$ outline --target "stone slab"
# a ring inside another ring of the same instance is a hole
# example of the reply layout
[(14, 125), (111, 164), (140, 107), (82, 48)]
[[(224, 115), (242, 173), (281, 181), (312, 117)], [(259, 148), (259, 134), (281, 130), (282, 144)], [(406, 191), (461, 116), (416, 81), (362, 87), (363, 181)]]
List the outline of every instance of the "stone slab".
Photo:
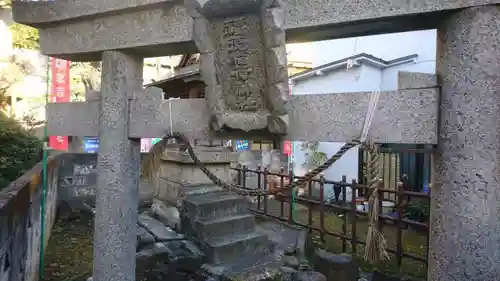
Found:
[[(193, 165), (189, 166), (185, 165), (179, 165), (175, 163), (170, 162), (164, 162), (160, 168), (160, 177), (166, 180), (171, 181), (176, 184), (180, 184), (185, 186), (194, 185), (206, 184), (210, 185), (214, 183), (197, 167)], [(207, 165), (207, 169), (213, 173), (222, 180), (227, 181), (231, 180), (229, 168), (230, 168), (228, 164), (214, 164), (210, 165)]]
[[(289, 133), (286, 139), (298, 141), (305, 140), (315, 140), (329, 142), (345, 142), (359, 137), (371, 93), (340, 93), (338, 94), (323, 94), (296, 96), (290, 97), (289, 106)], [(378, 108), (373, 119), (369, 136), (374, 140), (384, 143), (416, 143), (435, 144), (437, 140), (437, 109), (438, 94), (436, 89), (423, 89), (419, 90), (393, 91), (381, 92)], [(131, 137), (161, 137), (168, 129), (169, 119), (167, 102), (162, 102), (149, 96), (132, 103), (132, 111), (130, 121)], [(201, 99), (172, 101), (172, 114), (175, 118), (173, 124), (174, 131), (183, 132), (190, 138), (197, 139), (205, 139), (210, 137), (207, 119), (209, 114), (205, 100)]]
[(349, 281), (358, 281), (359, 274), (358, 270), (358, 266), (354, 259), (351, 255), (345, 254), (341, 254), (339, 255), (328, 252), (321, 249), (317, 249), (313, 262), (313, 266), (316, 271), (320, 272), (326, 276), (328, 280)]
[(145, 229), (154, 237), (156, 242), (165, 241), (170, 241), (175, 240), (184, 239), (184, 236), (175, 232), (175, 231), (166, 226), (159, 221), (151, 217), (141, 214), (138, 218), (138, 222), (139, 226)]
[(435, 74), (421, 73), (413, 72), (400, 71), (398, 74), (398, 89), (401, 90), (407, 89), (426, 88), (437, 87), (438, 83), (437, 81), (437, 77)]
[[(262, 256), (268, 253), (272, 249), (266, 235), (255, 232), (250, 232), (250, 233), (231, 235), (232, 236), (218, 237), (213, 239), (209, 239), (206, 243), (206, 253), (208, 262), (216, 264), (228, 263), (238, 259), (245, 259), (250, 256)], [(246, 253), (243, 256), (242, 253)]]
[[(346, 142), (359, 137), (370, 96), (368, 92), (362, 93), (347, 93), (292, 96), (289, 102), (289, 133), (285, 138), (293, 141), (315, 140), (329, 142)], [(373, 119), (369, 135), (373, 140), (383, 143), (410, 143), (437, 144), (437, 111), (438, 93), (437, 89), (420, 89), (418, 90), (388, 91), (381, 94), (377, 110)], [(98, 136), (97, 104), (89, 104), (81, 103), (49, 104), (47, 114), (49, 123), (48, 128), (50, 135)], [(159, 93), (148, 95), (144, 95), (132, 101), (131, 105), (130, 128), (130, 138), (152, 137), (163, 137), (169, 128), (168, 102), (162, 101)], [(172, 100), (173, 131), (184, 133), (190, 139), (207, 139), (215, 136), (210, 133), (207, 119), (209, 114), (205, 99)], [(267, 137), (255, 135), (255, 139), (264, 139)]]
[(246, 213), (248, 206), (248, 204), (245, 197), (229, 192), (219, 192), (215, 193), (211, 193), (200, 195), (194, 195), (186, 196), (183, 203), (183, 212), (189, 217), (191, 222), (209, 219), (215, 217), (223, 217), (242, 214)]
[(195, 229), (197, 234), (200, 238), (202, 240), (212, 239), (218, 237), (226, 236), (249, 233), (253, 231), (255, 227), (255, 219), (253, 215), (249, 214), (241, 214), (239, 215), (234, 215), (226, 217), (218, 218), (211, 218), (207, 220), (199, 220), (195, 222)]
[(287, 131), (287, 114), (285, 105), (288, 95), (286, 46), (284, 23), (284, 6), (277, 1), (272, 5), (266, 2), (233, 0), (221, 2), (213, 1), (185, 0), (188, 11), (194, 18), (193, 37), (200, 54), (200, 74), (206, 86), (205, 90), (207, 102), (211, 110), (208, 119), (213, 130), (219, 133), (237, 133), (243, 135), (257, 132), (271, 136), (280, 135), (285, 135)]
[(12, 7), (14, 11), (14, 20), (29, 25), (46, 24), (61, 21), (65, 21), (76, 18), (97, 16), (113, 12), (134, 9), (140, 10), (145, 7), (160, 4), (167, 4), (173, 0), (138, 0), (134, 1), (112, 0), (103, 1), (99, 0), (66, 0), (64, 1), (12, 1)]
[[(119, 49), (141, 52), (146, 56), (164, 56), (186, 53), (188, 49), (194, 51), (192, 21), (183, 5), (173, 5), (173, 0), (143, 0), (133, 4), (126, 1), (90, 1), (72, 0), (79, 5), (70, 5), (75, 9), (68, 9), (69, 4), (58, 4), (37, 2), (26, 4), (16, 0), (13, 7), (14, 18), (17, 22), (40, 26), (41, 49), (44, 54), (74, 60), (91, 59), (99, 60), (102, 50)], [(385, 0), (359, 1), (331, 0), (285, 0), (287, 38), (288, 42), (319, 40), (415, 30), (436, 28), (442, 15), (435, 12), (455, 10), (468, 7), (500, 3), (500, 0), (466, 0), (462, 1), (446, 0), (441, 1), (395, 0), (389, 2)], [(68, 20), (83, 17), (83, 21)], [(50, 24), (58, 21), (57, 25)]]
[[(212, 149), (208, 148), (203, 148), (195, 147), (194, 150), (196, 155), (201, 163), (208, 164), (229, 164), (237, 159), (236, 153), (230, 151), (226, 148), (220, 147)], [(163, 156), (162, 160), (186, 164), (194, 164), (194, 163), (190, 156), (186, 152), (170, 151), (166, 150)]]
[(81, 136), (96, 137), (99, 133), (99, 114), (100, 106), (99, 101), (92, 101), (90, 102), (81, 102), (59, 103), (49, 103), (46, 108), (47, 124), (47, 128), (49, 135), (66, 136)]
[(203, 184), (184, 184), (174, 181), (163, 178), (160, 178), (157, 186), (155, 192), (155, 198), (162, 200), (170, 204), (180, 207), (182, 206), (182, 198), (188, 195), (194, 195), (205, 194), (205, 193), (221, 191), (223, 189), (215, 185), (210, 181), (208, 180)]

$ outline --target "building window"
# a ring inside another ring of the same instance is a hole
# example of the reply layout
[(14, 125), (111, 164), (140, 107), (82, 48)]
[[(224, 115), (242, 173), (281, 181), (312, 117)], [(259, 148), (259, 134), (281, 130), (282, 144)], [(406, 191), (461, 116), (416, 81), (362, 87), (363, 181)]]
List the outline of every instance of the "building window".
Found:
[(251, 141), (250, 144), (250, 149), (251, 151), (270, 150), (278, 148), (273, 144), (276, 144), (272, 141)]

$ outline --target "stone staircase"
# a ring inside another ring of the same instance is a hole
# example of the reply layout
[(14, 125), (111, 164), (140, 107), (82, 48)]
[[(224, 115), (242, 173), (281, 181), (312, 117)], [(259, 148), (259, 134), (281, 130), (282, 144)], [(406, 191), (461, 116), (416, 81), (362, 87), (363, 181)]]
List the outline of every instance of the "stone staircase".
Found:
[(226, 191), (214, 191), (209, 193), (187, 195), (183, 202), (183, 208), (181, 221), (181, 225), (183, 232), (198, 239), (202, 247), (206, 254), (207, 262), (214, 264), (224, 264), (236, 262), (242, 259), (251, 260), (256, 257), (266, 255), (272, 251), (272, 243), (269, 242), (267, 235), (257, 232), (255, 228), (255, 217), (247, 212), (248, 202), (245, 197)]

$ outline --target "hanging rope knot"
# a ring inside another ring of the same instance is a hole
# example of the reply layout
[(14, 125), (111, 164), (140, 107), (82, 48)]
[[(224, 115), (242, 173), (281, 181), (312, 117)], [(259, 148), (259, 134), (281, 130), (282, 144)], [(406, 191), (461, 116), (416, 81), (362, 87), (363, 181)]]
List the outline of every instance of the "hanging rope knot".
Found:
[(379, 188), (382, 188), (383, 180), (379, 177), (380, 169), (379, 146), (374, 142), (368, 139), (368, 135), (372, 120), (375, 114), (380, 94), (380, 92), (374, 92), (371, 94), (363, 127), (360, 137), (362, 144), (362, 149), (368, 152), (369, 156), (367, 168), (366, 170), (368, 178), (368, 188), (367, 192), (368, 198), (368, 210), (369, 225), (365, 247), (364, 259), (372, 263), (378, 263), (378, 262), (389, 258), (386, 248), (386, 241), (382, 233), (378, 230), (380, 209)]

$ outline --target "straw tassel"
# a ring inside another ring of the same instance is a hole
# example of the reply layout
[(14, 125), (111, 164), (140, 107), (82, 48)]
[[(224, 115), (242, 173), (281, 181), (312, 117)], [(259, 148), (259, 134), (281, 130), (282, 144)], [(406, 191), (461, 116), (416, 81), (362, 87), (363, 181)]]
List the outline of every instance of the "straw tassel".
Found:
[(156, 186), (157, 182), (158, 173), (161, 163), (161, 159), (165, 151), (166, 147), (168, 143), (168, 139), (164, 138), (153, 145), (149, 152), (145, 156), (142, 162), (141, 169), (141, 176), (154, 186)]
[(386, 249), (386, 241), (382, 233), (378, 229), (378, 222), (380, 210), (379, 193), (379, 188), (382, 184), (382, 180), (379, 176), (379, 159), (378, 146), (373, 143), (369, 142), (364, 145), (365, 149), (369, 151), (370, 158), (368, 167), (369, 183), (369, 194), (368, 209), (369, 226), (366, 241), (364, 259), (369, 262), (375, 264), (381, 261), (388, 260), (390, 258)]

